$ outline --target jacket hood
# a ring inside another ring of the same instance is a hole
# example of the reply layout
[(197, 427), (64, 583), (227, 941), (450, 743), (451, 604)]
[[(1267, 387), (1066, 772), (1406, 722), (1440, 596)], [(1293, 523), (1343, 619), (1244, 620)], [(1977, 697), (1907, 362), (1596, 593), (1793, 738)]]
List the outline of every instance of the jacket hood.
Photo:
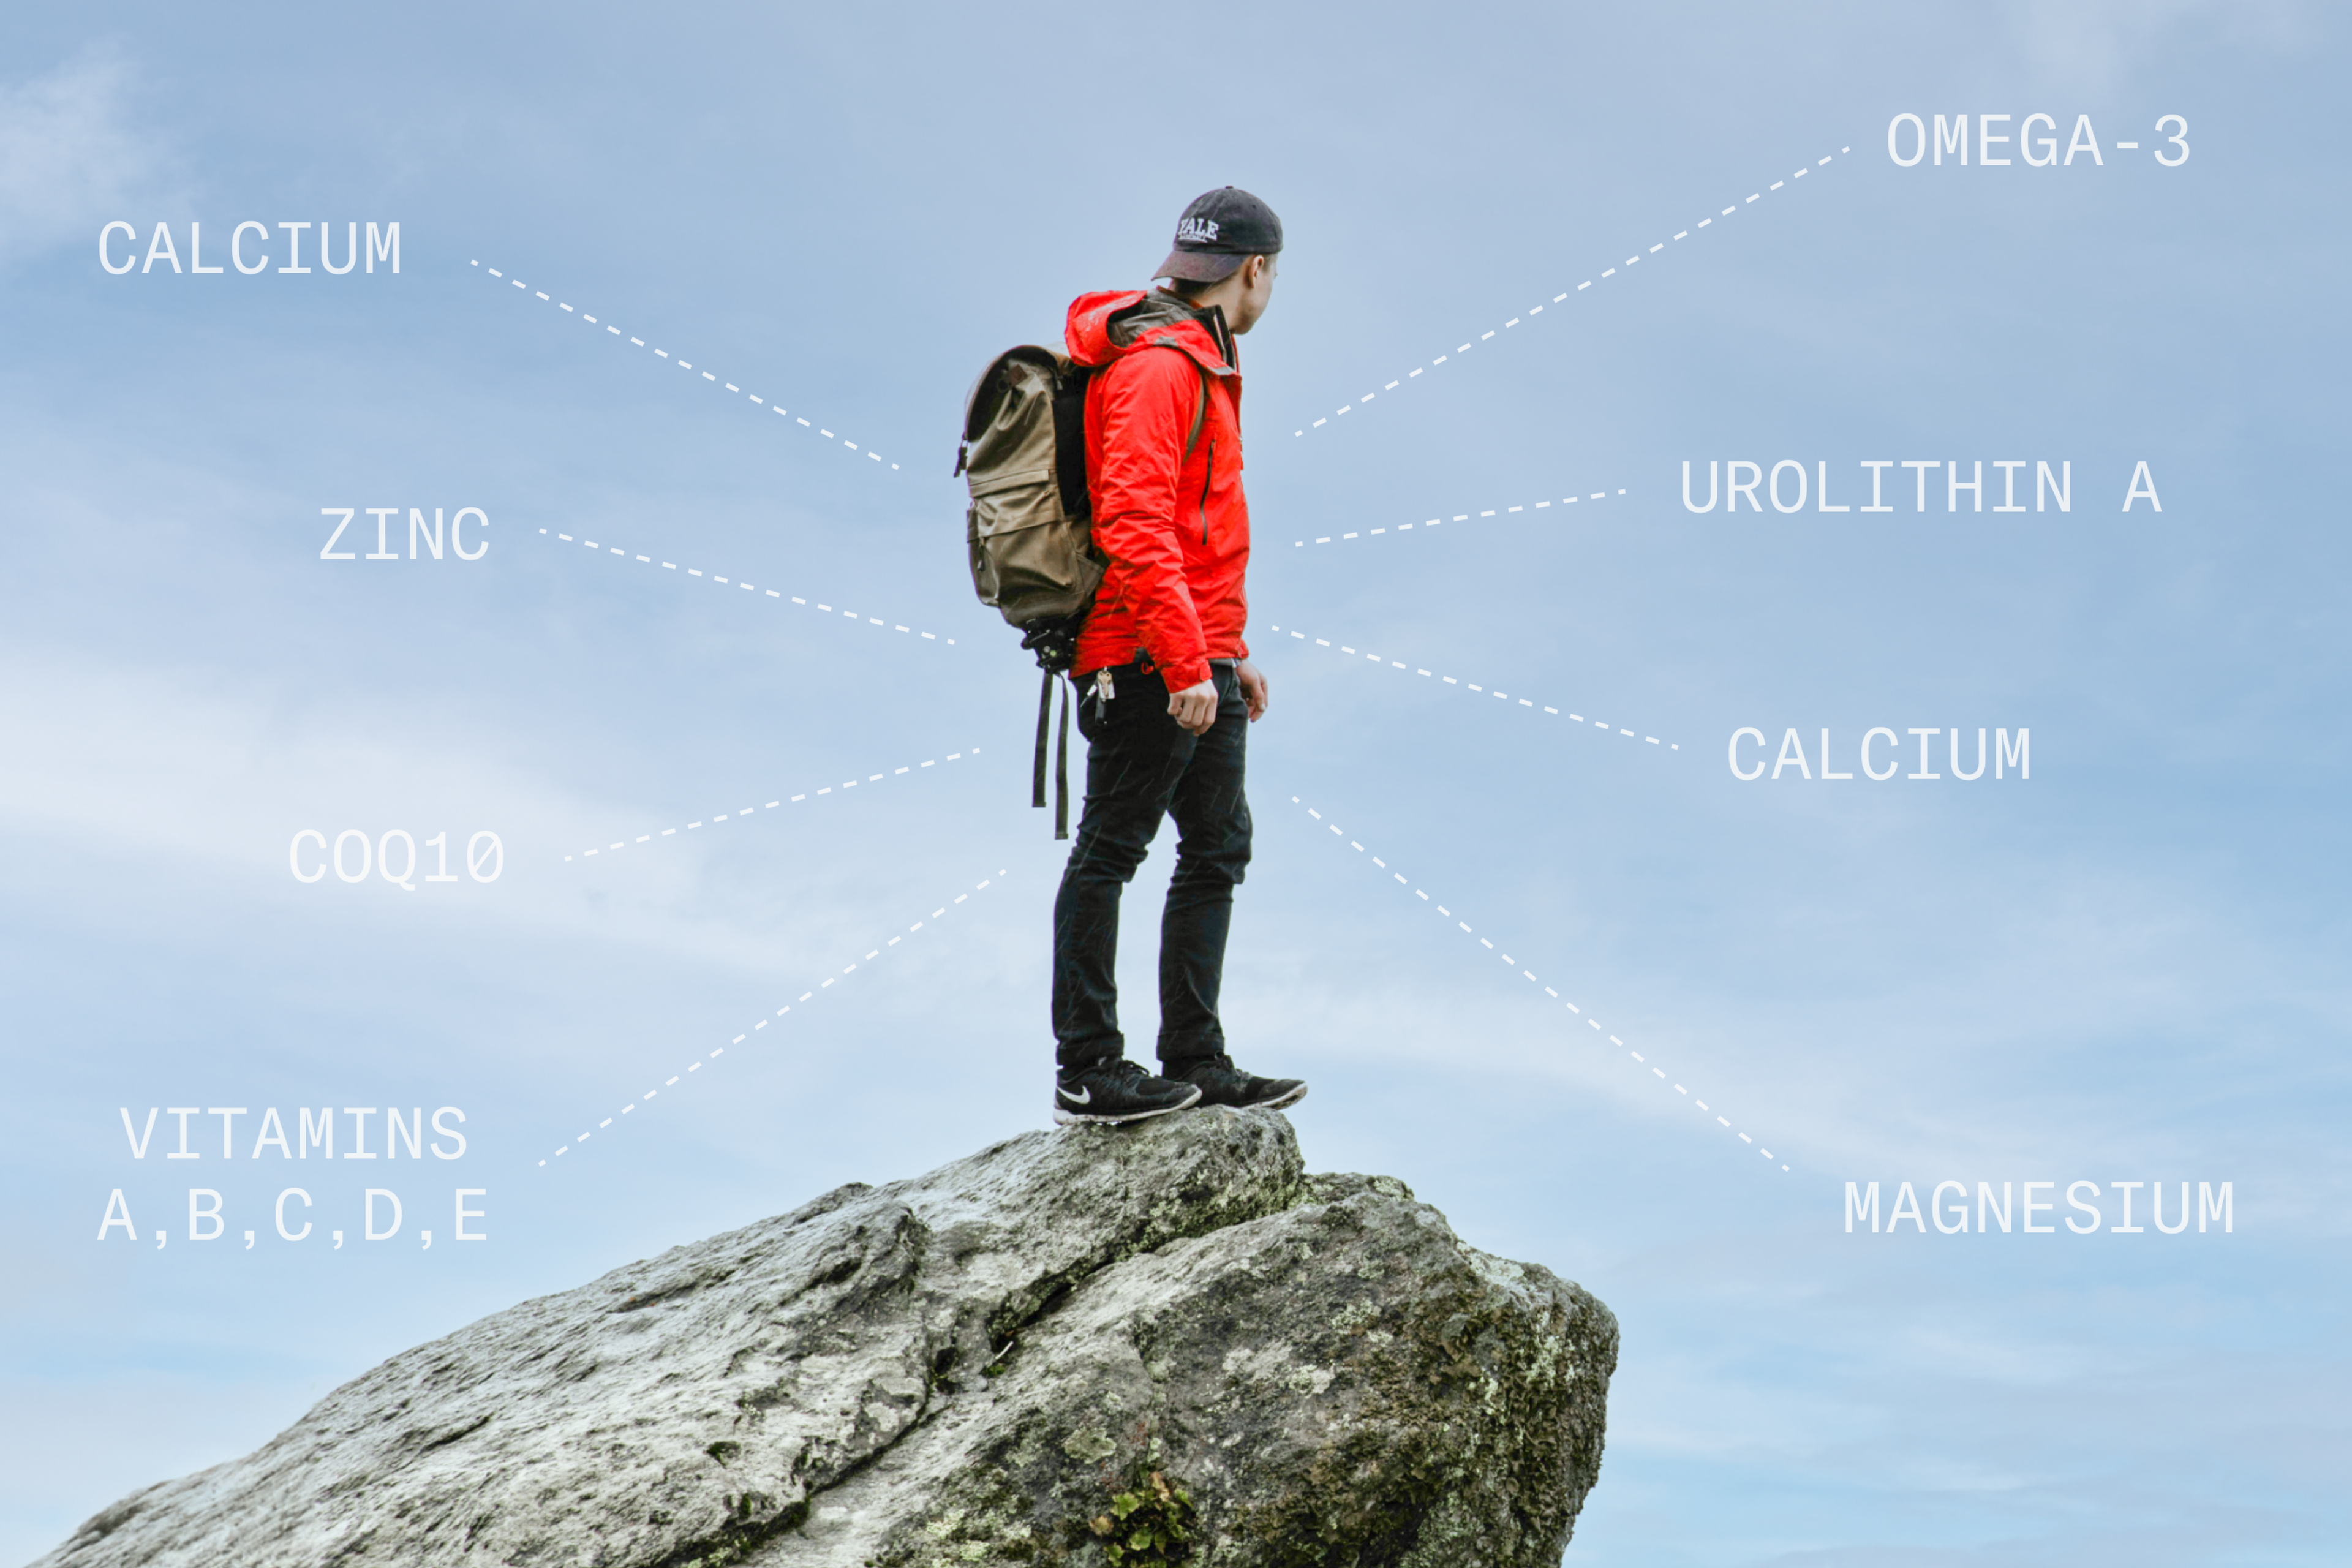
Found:
[(1205, 316), (1181, 299), (1167, 291), (1126, 289), (1090, 292), (1072, 301), (1066, 323), (1066, 350), (1074, 361), (1087, 366), (1100, 366), (1139, 348), (1160, 346), (1177, 348), (1213, 374), (1231, 374), (1237, 360), (1230, 334), (1222, 331), (1222, 313), (1213, 310)]

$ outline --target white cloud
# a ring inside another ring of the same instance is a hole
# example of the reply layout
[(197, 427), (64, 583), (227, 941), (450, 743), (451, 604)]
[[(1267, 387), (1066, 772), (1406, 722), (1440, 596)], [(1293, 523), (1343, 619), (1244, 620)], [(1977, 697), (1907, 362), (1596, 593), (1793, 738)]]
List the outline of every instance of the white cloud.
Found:
[(2069, 5), (2032, 4), (2012, 12), (2012, 23), (2032, 58), (2049, 79), (2107, 91), (2153, 62), (2179, 53), (2186, 32), (2220, 36), (2239, 47), (2272, 54), (2289, 47), (2303, 32), (2306, 8), (2299, 0), (2078, 0)]
[(99, 225), (115, 217), (138, 218), (134, 208), (162, 174), (167, 160), (161, 146), (132, 126), (129, 110), (132, 71), (121, 60), (98, 54), (70, 60), (18, 86), (0, 87), (0, 263), (72, 241), (93, 239)]
[[(0, 775), (0, 832), (43, 845), (82, 870), (60, 871), (48, 894), (79, 918), (128, 930), (119, 886), (89, 866), (139, 867), (148, 891), (140, 910), (168, 908), (184, 896), (243, 921), (305, 889), (292, 880), (289, 841), (295, 829), (315, 826), (331, 842), (352, 823), (371, 836), (398, 826), (426, 845), (436, 828), (463, 845), (476, 826), (501, 829), (505, 861), (499, 894), (475, 910), (505, 931), (601, 944), (772, 984), (780, 953), (832, 952), (862, 938), (882, 941), (985, 867), (991, 849), (965, 849), (929, 875), (878, 881), (866, 867), (851, 876), (797, 859), (806, 837), (885, 820), (902, 835), (971, 798), (970, 774), (942, 772), (929, 795), (909, 791), (868, 809), (857, 796), (761, 822), (756, 829), (638, 849), (626, 860), (566, 864), (556, 857), (661, 821), (643, 802), (579, 784), (574, 774), (520, 756), (430, 700), (376, 694), (348, 713), (302, 706), (277, 685), (13, 641), (0, 644), (0, 669), (38, 674), (0, 684), (0, 730), (14, 750)], [(410, 893), (374, 875), (351, 910), (383, 942), (399, 942)], [(756, 803), (772, 792), (743, 786), (724, 798)], [(423, 876), (439, 864), (427, 847)]]

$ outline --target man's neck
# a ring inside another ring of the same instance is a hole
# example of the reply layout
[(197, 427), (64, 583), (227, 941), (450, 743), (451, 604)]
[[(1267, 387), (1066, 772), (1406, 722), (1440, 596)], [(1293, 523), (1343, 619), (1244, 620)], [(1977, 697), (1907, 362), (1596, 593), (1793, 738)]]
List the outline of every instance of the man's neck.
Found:
[(1239, 290), (1228, 280), (1222, 281), (1216, 286), (1192, 296), (1177, 295), (1196, 310), (1204, 311), (1213, 308), (1227, 312), (1238, 300)]
[(1158, 291), (1179, 302), (1207, 329), (1223, 361), (1229, 366), (1238, 369), (1237, 342), (1224, 313), (1223, 300), (1211, 297), (1209, 290), (1199, 296), (1185, 296), (1171, 289), (1160, 288)]

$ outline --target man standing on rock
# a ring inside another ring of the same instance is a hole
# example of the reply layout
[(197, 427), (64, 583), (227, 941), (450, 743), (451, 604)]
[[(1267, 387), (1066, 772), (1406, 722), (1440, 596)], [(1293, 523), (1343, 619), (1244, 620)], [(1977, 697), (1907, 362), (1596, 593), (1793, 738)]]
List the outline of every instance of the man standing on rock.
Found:
[[(1181, 216), (1173, 249), (1157, 273), (1169, 288), (1089, 293), (1071, 304), (1065, 335), (1072, 359), (1097, 369), (1087, 384), (1085, 424), (1094, 541), (1108, 566), (1076, 645), (1073, 673), (1089, 752), (1082, 816), (1055, 903), (1053, 1015), (1058, 1068), (1055, 1101), (1056, 1121), (1120, 1123), (1203, 1105), (1284, 1107), (1303, 1099), (1307, 1084), (1243, 1072), (1227, 1055), (1218, 1005), (1234, 891), (1250, 860), (1252, 824), (1244, 789), (1247, 727), (1265, 713), (1270, 689), (1244, 643), (1250, 532), (1243, 489), (1236, 338), (1255, 325), (1270, 302), (1283, 237), (1277, 216), (1258, 198), (1229, 185), (1199, 197)], [(1161, 919), (1160, 1077), (1125, 1058), (1114, 977), (1120, 893), (1142, 860), (1164, 815), (1176, 818), (1179, 854)]]

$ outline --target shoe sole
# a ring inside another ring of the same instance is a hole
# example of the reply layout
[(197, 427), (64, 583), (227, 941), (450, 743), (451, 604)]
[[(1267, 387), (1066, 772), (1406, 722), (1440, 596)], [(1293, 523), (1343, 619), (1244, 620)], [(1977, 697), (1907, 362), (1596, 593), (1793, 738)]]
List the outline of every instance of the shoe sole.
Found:
[(1062, 1125), (1122, 1125), (1192, 1108), (1201, 1100), (1201, 1091), (1196, 1086), (1189, 1099), (1169, 1106), (1120, 1114), (1086, 1114), (1069, 1111), (1057, 1104), (1054, 1113), (1055, 1123)]
[(1214, 1103), (1228, 1109), (1240, 1110), (1282, 1110), (1297, 1104), (1307, 1095), (1307, 1085), (1302, 1084), (1296, 1089), (1274, 1099), (1253, 1101), (1244, 1105), (1229, 1105), (1222, 1101)]

